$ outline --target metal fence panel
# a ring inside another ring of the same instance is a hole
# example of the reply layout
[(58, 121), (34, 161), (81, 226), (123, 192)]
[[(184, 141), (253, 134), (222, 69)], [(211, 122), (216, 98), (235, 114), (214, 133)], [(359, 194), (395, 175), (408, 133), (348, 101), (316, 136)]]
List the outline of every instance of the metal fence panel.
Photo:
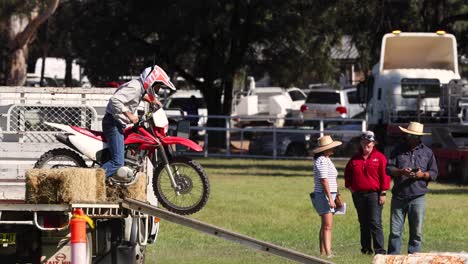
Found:
[[(94, 88), (90, 89), (74, 88), (36, 88), (14, 87), (0, 87), (0, 139), (1, 143), (0, 164), (2, 168), (0, 172), (0, 179), (7, 177), (12, 178), (23, 177), (25, 168), (31, 167), (41, 154), (51, 149), (59, 147), (66, 147), (56, 141), (54, 134), (59, 133), (56, 129), (45, 125), (44, 122), (50, 122), (83, 127), (94, 130), (101, 130), (101, 122), (109, 98), (115, 89), (107, 88)], [(308, 150), (312, 148), (318, 137), (324, 134), (330, 134), (336, 140), (348, 141), (357, 136), (361, 131), (366, 129), (366, 121), (359, 119), (321, 119), (307, 120), (316, 122), (317, 127), (309, 127), (301, 126), (299, 121), (295, 127), (279, 127), (275, 126), (278, 117), (272, 116), (267, 118), (271, 121), (269, 127), (236, 127), (236, 121), (241, 117), (221, 116), (196, 116), (200, 118), (221, 119), (225, 127), (191, 127), (191, 131), (197, 131), (201, 133), (192, 133), (191, 138), (201, 145), (205, 151), (201, 153), (188, 152), (184, 154), (221, 157), (278, 158), (312, 158), (304, 149), (292, 151), (289, 144), (294, 143), (295, 138), (300, 138), (300, 144)], [(222, 133), (225, 137), (225, 145), (215, 150), (208, 148), (211, 133)], [(246, 119), (259, 117), (244, 116), (240, 118)], [(182, 117), (178, 115), (177, 120), (186, 118), (191, 116)], [(8, 171), (13, 172), (13, 176), (8, 176)], [(346, 124), (354, 124), (351, 129)]]
[(57, 142), (51, 133), (42, 133), (47, 132), (56, 131), (56, 129), (45, 124), (45, 122), (58, 123), (73, 126), (83, 127), (89, 129), (98, 129), (99, 127), (97, 113), (93, 107), (84, 105), (79, 105), (75, 106), (71, 105), (54, 105), (50, 104), (44, 105), (14, 104), (9, 107), (7, 114), (6, 127), (4, 134), (23, 135), (23, 137), (18, 137), (18, 141), (26, 143), (38, 143)]

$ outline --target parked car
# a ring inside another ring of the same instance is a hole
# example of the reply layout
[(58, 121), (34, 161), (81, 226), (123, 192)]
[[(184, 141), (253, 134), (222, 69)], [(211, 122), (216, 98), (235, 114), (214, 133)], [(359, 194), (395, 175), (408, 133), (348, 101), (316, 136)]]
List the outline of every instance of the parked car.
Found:
[(273, 133), (269, 132), (259, 133), (254, 134), (250, 140), (249, 149), (249, 154), (254, 155), (260, 155), (273, 156), (273, 151), (276, 147), (276, 156), (304, 157), (309, 155), (310, 146), (311, 140), (311, 134), (297, 133), (284, 132), (280, 132), (276, 133), (276, 146), (274, 143), (273, 137)]
[[(198, 119), (198, 126), (206, 126), (207, 118), (207, 108), (206, 103), (203, 96), (199, 90), (178, 90), (165, 99), (163, 107), (165, 109), (167, 116), (173, 116), (180, 115), (180, 110), (184, 111), (187, 105), (191, 103), (190, 100), (191, 96), (195, 96), (198, 109), (198, 116), (205, 116)], [(205, 131), (199, 131), (199, 134), (203, 134)], [(185, 111), (183, 115), (188, 115)]]
[(335, 156), (340, 157), (350, 157), (355, 154), (359, 150), (360, 146), (360, 136), (362, 132), (362, 123), (349, 123), (345, 124), (337, 125), (328, 127), (327, 130), (338, 131), (333, 133), (329, 133), (334, 140), (340, 141), (344, 144), (336, 149)]
[[(301, 157), (312, 156), (311, 150), (317, 146), (317, 139), (321, 135), (318, 133), (304, 133), (282, 132), (281, 131), (276, 133), (276, 146), (273, 141), (273, 132), (258, 132), (253, 135), (250, 141), (249, 148), (249, 154), (254, 155), (260, 155), (271, 156), (275, 147), (276, 147), (277, 156)], [(360, 136), (362, 128), (362, 124), (356, 123), (350, 123), (348, 124), (344, 124), (331, 126), (326, 130), (332, 130), (326, 134), (330, 134), (334, 140), (342, 141), (343, 145), (337, 148), (336, 151), (335, 156), (340, 157), (350, 157), (357, 152), (359, 148)], [(294, 127), (299, 131), (305, 128), (298, 127)]]
[(348, 88), (343, 90), (327, 89), (321, 89), (313, 90), (308, 93), (307, 98), (304, 105), (301, 106), (301, 111), (304, 119), (317, 118), (353, 118), (364, 112), (364, 106), (358, 103), (357, 92), (357, 88)]
[[(41, 87), (41, 76), (40, 76), (33, 74), (28, 73), (27, 76), (24, 86), (29, 87)], [(61, 87), (55, 78), (48, 77), (44, 77), (43, 83), (42, 87)]]

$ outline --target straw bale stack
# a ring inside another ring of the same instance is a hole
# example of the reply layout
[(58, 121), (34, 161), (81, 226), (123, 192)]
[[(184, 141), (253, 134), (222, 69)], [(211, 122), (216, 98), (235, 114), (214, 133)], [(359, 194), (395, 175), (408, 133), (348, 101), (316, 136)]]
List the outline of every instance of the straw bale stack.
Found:
[(406, 255), (383, 255), (379, 254), (374, 257), (372, 264), (437, 264), (463, 264), (468, 263), (468, 253), (464, 252), (457, 253), (447, 252), (441, 252), (437, 253), (418, 253)]
[(63, 203), (97, 203), (106, 201), (105, 172), (101, 169), (77, 168), (65, 168), (61, 169), (31, 169), (26, 172), (26, 203), (44, 203), (48, 204)]
[(130, 198), (142, 201), (147, 201), (146, 193), (147, 181), (147, 177), (145, 173), (139, 172), (137, 181), (133, 184), (129, 186), (125, 186), (115, 185), (107, 186), (107, 197), (109, 202), (117, 202), (124, 198)]
[(35, 204), (42, 203), (48, 204), (65, 203), (95, 203), (118, 202), (125, 198), (129, 198), (146, 201), (146, 191), (147, 181), (146, 174), (139, 172), (137, 182), (129, 186), (111, 185), (106, 185), (105, 171), (102, 169), (80, 168), (65, 168), (61, 169), (31, 169), (26, 172), (26, 202)]

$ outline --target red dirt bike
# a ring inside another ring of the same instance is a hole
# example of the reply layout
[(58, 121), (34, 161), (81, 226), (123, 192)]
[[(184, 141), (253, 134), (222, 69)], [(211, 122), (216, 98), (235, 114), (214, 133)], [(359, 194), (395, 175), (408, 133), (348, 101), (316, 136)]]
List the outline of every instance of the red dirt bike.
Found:
[[(186, 138), (167, 135), (169, 122), (163, 109), (150, 109), (149, 113), (142, 117), (138, 125), (127, 127), (124, 131), (125, 155), (125, 164), (117, 171), (117, 175), (124, 176), (130, 180), (121, 181), (110, 178), (111, 184), (130, 185), (137, 181), (138, 172), (143, 171), (146, 157), (151, 161), (154, 168), (153, 173), (153, 190), (160, 203), (168, 210), (183, 215), (192, 214), (202, 209), (208, 200), (210, 189), (207, 175), (199, 163), (185, 156), (174, 155), (173, 147), (178, 144), (198, 152), (203, 150), (198, 144)], [(45, 122), (48, 125), (60, 129), (66, 133), (54, 135), (58, 141), (69, 147), (53, 149), (43, 154), (33, 166), (37, 168), (88, 167), (82, 155), (90, 159), (92, 163), (91, 167), (101, 166), (110, 159), (110, 155), (103, 132), (89, 130), (81, 127)]]

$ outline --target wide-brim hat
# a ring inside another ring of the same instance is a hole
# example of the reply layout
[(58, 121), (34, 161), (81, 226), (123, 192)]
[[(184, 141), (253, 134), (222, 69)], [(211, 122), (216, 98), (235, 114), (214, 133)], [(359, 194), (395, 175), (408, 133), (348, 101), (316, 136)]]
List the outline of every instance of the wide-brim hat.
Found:
[(430, 135), (432, 134), (430, 133), (425, 133), (423, 132), (424, 128), (424, 125), (420, 123), (416, 122), (410, 122), (407, 128), (402, 128), (404, 127), (399, 126), (400, 130), (406, 133), (419, 136)]
[(325, 135), (323, 136), (318, 138), (317, 140), (318, 146), (311, 151), (314, 153), (319, 153), (329, 149), (331, 149), (341, 145), (343, 143), (340, 141), (334, 141), (329, 135)]

